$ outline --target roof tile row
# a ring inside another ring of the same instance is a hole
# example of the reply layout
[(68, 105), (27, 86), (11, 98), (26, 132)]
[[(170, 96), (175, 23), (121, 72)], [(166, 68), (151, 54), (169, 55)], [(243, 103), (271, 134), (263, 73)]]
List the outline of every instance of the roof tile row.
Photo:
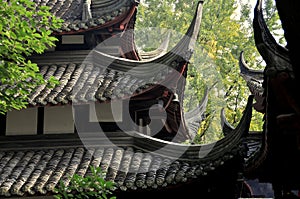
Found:
[(59, 181), (62, 181), (67, 187), (70, 182), (70, 176), (77, 174), (83, 176), (90, 175), (89, 166), (101, 167), (104, 172), (106, 180), (110, 180), (115, 182), (118, 188), (122, 190), (142, 188), (156, 188), (170, 184), (175, 184), (187, 181), (188, 178), (192, 179), (204, 173), (200, 171), (205, 167), (178, 160), (174, 160), (149, 153), (144, 153), (131, 147), (121, 147), (115, 148), (111, 147), (101, 148), (91, 148), (88, 150), (82, 147), (74, 147), (72, 148), (44, 149), (38, 150), (10, 151), (0, 151), (0, 196), (46, 194), (49, 192), (53, 192), (55, 187), (59, 185)]
[(121, 99), (126, 96), (130, 96), (141, 91), (141, 89), (145, 89), (152, 85), (157, 83), (165, 78), (167, 71), (158, 71), (156, 76), (146, 77), (139, 77), (119, 71), (101, 68), (88, 63), (78, 64), (70, 63), (68, 64), (52, 64), (40, 66), (40, 71), (46, 81), (52, 76), (60, 82), (59, 84), (52, 87), (46, 84), (41, 85), (33, 89), (29, 97), (29, 103), (34, 106), (36, 105), (59, 104), (65, 104), (73, 102), (104, 101), (114, 99)]

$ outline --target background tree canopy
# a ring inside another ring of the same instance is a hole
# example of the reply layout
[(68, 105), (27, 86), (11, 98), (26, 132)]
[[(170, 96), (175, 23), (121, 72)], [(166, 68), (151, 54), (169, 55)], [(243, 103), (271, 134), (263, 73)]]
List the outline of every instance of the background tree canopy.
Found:
[[(34, 3), (29, 0), (12, 0), (8, 1), (4, 0), (0, 0), (0, 81), (0, 113), (4, 113), (12, 109), (20, 109), (26, 107), (29, 92), (38, 85), (46, 82), (42, 77), (36, 64), (27, 59), (27, 57), (34, 53), (42, 53), (46, 48), (54, 46), (56, 38), (51, 36), (52, 30), (59, 28), (61, 21), (50, 14), (48, 7), (44, 6), (36, 8)], [(52, 83), (56, 83), (52, 78), (48, 79)]]
[[(250, 93), (245, 81), (241, 77), (239, 72), (238, 59), (241, 51), (245, 52), (245, 57), (250, 67), (258, 69), (262, 69), (264, 64), (255, 46), (254, 42), (252, 26), (252, 12), (253, 7), (248, 2), (233, 0), (207, 0), (204, 3), (200, 34), (198, 40), (198, 46), (195, 50), (193, 57), (189, 66), (184, 106), (186, 112), (198, 104), (203, 96), (205, 88), (210, 88), (209, 99), (207, 110), (207, 119), (203, 124), (195, 141), (199, 143), (211, 142), (221, 138), (220, 111), (224, 106), (227, 119), (235, 127), (240, 119)], [(142, 31), (136, 35), (137, 45), (145, 51), (155, 49), (165, 39), (167, 30), (172, 30), (184, 34), (190, 24), (198, 1), (194, 0), (190, 1), (167, 0), (163, 1), (149, 0), (143, 0), (139, 6), (136, 28), (137, 32)], [(273, 0), (265, 0), (265, 16), (271, 31), (275, 32), (281, 28), (278, 22), (278, 16)], [(263, 122), (262, 115), (254, 110), (250, 130), (255, 131), (261, 131)], [(169, 46), (172, 47), (177, 41), (177, 37), (171, 37)], [(279, 35), (279, 41), (283, 42), (283, 35)], [(157, 28), (154, 32), (153, 26)]]

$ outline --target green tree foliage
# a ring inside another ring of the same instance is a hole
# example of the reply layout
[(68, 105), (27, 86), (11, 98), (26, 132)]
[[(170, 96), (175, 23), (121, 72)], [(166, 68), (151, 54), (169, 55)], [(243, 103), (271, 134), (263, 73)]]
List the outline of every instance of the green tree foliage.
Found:
[(264, 0), (264, 17), (266, 21), (267, 25), (269, 29), (281, 45), (285, 45), (286, 43), (282, 29), (281, 23), (277, 10), (275, 3), (275, 1), (271, 0)]
[[(187, 111), (196, 105), (203, 98), (204, 90), (207, 87), (211, 89), (207, 111), (209, 121), (205, 122), (204, 128), (200, 129), (199, 134), (201, 138), (199, 142), (203, 141), (208, 142), (221, 138), (223, 134), (217, 134), (214, 132), (221, 132), (219, 119), (220, 111), (219, 107), (224, 107), (227, 118), (232, 125), (236, 126), (240, 119), (246, 104), (247, 99), (250, 94), (248, 87), (239, 72), (238, 59), (241, 51), (245, 51), (245, 57), (251, 67), (259, 69), (264, 67), (259, 54), (254, 43), (251, 10), (253, 7), (248, 3), (244, 3), (233, 0), (207, 0), (204, 3), (200, 34), (198, 40), (198, 46), (195, 51), (189, 67), (185, 97), (186, 100), (184, 106)], [(188, 2), (175, 0), (158, 1), (152, 0), (145, 0), (139, 7), (138, 18), (136, 28), (152, 27), (156, 27), (174, 30), (184, 34), (191, 22), (197, 1), (193, 0)], [(271, 0), (267, 0), (266, 4), (270, 26), (277, 30), (277, 17), (274, 6), (270, 4)], [(262, 130), (262, 114), (254, 111), (252, 120), (250, 130)], [(163, 37), (159, 34), (157, 41), (161, 42)], [(213, 122), (212, 115), (217, 122)], [(206, 132), (206, 136), (201, 136), (204, 132)], [(146, 46), (145, 41), (142, 45)], [(210, 131), (207, 127), (211, 128)], [(149, 35), (149, 33), (143, 35)]]
[[(51, 35), (52, 31), (60, 27), (62, 21), (53, 16), (49, 11), (49, 8), (45, 6), (36, 7), (34, 2), (27, 0), (0, 0), (0, 81), (0, 113), (4, 113), (12, 109), (20, 109), (26, 107), (29, 92), (37, 86), (37, 85), (45, 83), (36, 64), (26, 58), (34, 53), (42, 53), (46, 49), (55, 45), (56, 38)], [(49, 79), (51, 84), (55, 83), (54, 79)]]

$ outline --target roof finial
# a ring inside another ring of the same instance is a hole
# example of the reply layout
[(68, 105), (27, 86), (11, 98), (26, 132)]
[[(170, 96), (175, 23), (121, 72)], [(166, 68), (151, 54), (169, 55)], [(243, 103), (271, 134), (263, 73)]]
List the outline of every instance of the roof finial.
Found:
[(90, 7), (91, 5), (91, 0), (84, 0), (82, 14), (82, 21), (87, 21), (92, 18), (92, 15)]

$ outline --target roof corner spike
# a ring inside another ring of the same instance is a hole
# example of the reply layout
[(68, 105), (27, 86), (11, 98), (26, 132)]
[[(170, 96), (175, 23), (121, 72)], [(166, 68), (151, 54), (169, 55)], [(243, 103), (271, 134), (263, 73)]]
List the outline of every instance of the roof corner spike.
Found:
[(181, 56), (185, 61), (189, 61), (193, 53), (195, 46), (195, 44), (199, 35), (201, 21), (202, 17), (203, 1), (199, 1), (197, 5), (197, 8), (192, 21), (189, 27), (184, 36), (171, 51), (176, 54)]
[(256, 101), (260, 101), (262, 99), (261, 96), (263, 95), (264, 91), (263, 85), (264, 77), (264, 71), (262, 70), (257, 70), (249, 68), (244, 59), (243, 52), (243, 50), (240, 54), (239, 63), (240, 70), (240, 74), (247, 84), (248, 87), (251, 93), (255, 95), (255, 97)]
[(82, 14), (82, 21), (89, 21), (87, 20), (92, 19), (91, 8), (90, 9), (91, 5), (91, 0), (84, 0)]
[[(108, 66), (112, 69), (122, 71), (128, 71), (130, 67), (131, 69), (136, 68), (130, 71), (137, 71), (142, 69), (142, 67), (144, 71), (146, 64), (152, 64), (152, 71), (154, 69), (153, 67), (161, 68), (162, 65), (171, 67), (177, 70), (182, 72), (183, 69), (190, 60), (194, 51), (195, 44), (199, 33), (202, 15), (203, 1), (198, 1), (197, 8), (192, 21), (186, 33), (176, 45), (171, 50), (164, 54), (158, 57), (152, 57), (147, 59), (137, 61), (128, 59), (111, 56), (96, 50), (93, 51), (93, 55), (95, 59), (99, 64), (106, 60), (106, 63), (112, 63)], [(140, 75), (143, 73), (137, 72), (136, 75)], [(160, 63), (159, 65), (155, 63)], [(142, 66), (140, 68), (137, 66)], [(180, 62), (180, 66), (178, 65)]]
[(237, 126), (233, 131), (237, 131), (236, 130), (244, 132), (243, 133), (243, 135), (247, 135), (249, 132), (250, 125), (252, 116), (252, 111), (253, 105), (254, 95), (250, 94), (248, 97), (247, 103), (245, 109), (244, 108), (242, 119), (241, 117), (240, 122)]
[(188, 49), (191, 51), (193, 51), (195, 47), (195, 44), (199, 35), (201, 21), (202, 17), (203, 1), (199, 1), (197, 5), (197, 9), (193, 20), (192, 23), (191, 28), (193, 29), (192, 34), (193, 35), (187, 35), (190, 36), (191, 38)]
[(278, 44), (273, 36), (269, 30), (263, 16), (262, 7), (262, 0), (257, 0), (257, 3), (254, 10), (253, 26), (254, 32), (254, 36), (255, 44), (259, 52), (265, 61), (268, 67), (273, 67), (277, 69), (275, 70), (287, 70), (292, 71), (292, 67), (290, 63), (290, 60), (288, 51), (289, 50), (284, 47)]
[(224, 136), (226, 136), (231, 133), (234, 129), (234, 128), (229, 122), (226, 117), (225, 110), (225, 108), (222, 108), (220, 113), (221, 123), (222, 131)]

